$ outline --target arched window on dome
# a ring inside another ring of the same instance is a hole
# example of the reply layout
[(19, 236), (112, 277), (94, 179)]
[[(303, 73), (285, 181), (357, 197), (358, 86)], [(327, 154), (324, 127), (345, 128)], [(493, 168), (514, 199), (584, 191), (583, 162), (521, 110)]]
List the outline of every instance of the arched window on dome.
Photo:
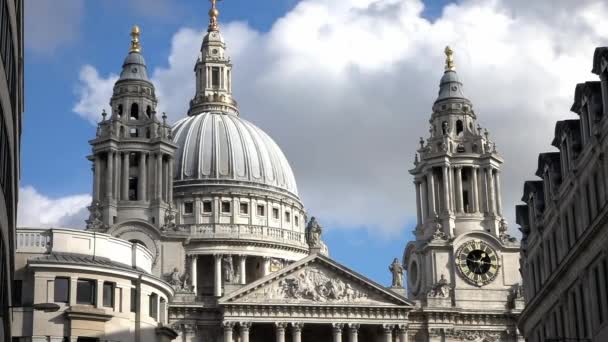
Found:
[(138, 120), (139, 118), (139, 107), (137, 103), (133, 103), (131, 106), (130, 115), (130, 120)]

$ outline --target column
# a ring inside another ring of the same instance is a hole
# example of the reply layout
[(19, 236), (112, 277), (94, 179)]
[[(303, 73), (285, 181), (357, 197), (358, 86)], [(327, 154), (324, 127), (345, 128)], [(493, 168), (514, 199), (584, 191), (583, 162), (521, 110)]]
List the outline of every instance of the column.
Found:
[(456, 211), (459, 213), (463, 213), (465, 208), (463, 206), (463, 199), (462, 178), (462, 168), (461, 166), (457, 166), (456, 168), (455, 166), (455, 179), (456, 191), (455, 189), (456, 195)]
[(214, 256), (215, 265), (214, 270), (214, 295), (217, 297), (221, 297), (222, 293), (222, 279), (221, 275), (222, 261), (222, 255), (216, 254)]
[(156, 178), (156, 188), (155, 186), (156, 194), (156, 199), (160, 202), (162, 199), (162, 171), (163, 173), (162, 166), (162, 154), (158, 152), (155, 156), (156, 160), (156, 168), (155, 172)]
[(246, 283), (246, 256), (244, 255), (240, 255), (239, 258), (239, 282), (241, 285), (245, 285)]
[(101, 178), (101, 160), (99, 154), (95, 154), (94, 167), (94, 199), (98, 201), (102, 199), (101, 196), (100, 190)]
[(114, 183), (112, 187), (113, 197), (114, 199), (118, 200), (120, 197), (120, 177), (121, 165), (120, 161), (121, 157), (119, 152), (116, 152), (113, 154), (114, 158), (114, 162), (113, 175)]
[(420, 181), (421, 197), (421, 202), (423, 218), (423, 222), (426, 221), (429, 216), (428, 207), (427, 185), (425, 180), (423, 177)]
[(487, 178), (486, 173), (486, 169), (484, 168), (479, 168), (479, 184), (480, 192), (479, 190), (480, 199), (479, 197), (480, 203), (480, 212), (485, 213), (486, 213), (490, 210), (489, 209), (487, 205), (487, 186), (486, 182)]
[(448, 166), (443, 165), (442, 169), (443, 177), (443, 205), (442, 212), (448, 213), (450, 210), (450, 196), (449, 189), (450, 191), (449, 181)]
[(270, 264), (271, 258), (269, 257), (263, 257), (263, 276), (268, 276), (266, 275), (270, 274)]
[(224, 342), (233, 342), (233, 330), (235, 323), (233, 322), (223, 322), (224, 340)]
[(146, 162), (146, 154), (140, 151), (139, 155), (139, 159), (138, 182), (138, 193), (137, 200), (144, 201), (146, 200), (145, 188), (146, 180), (146, 166), (145, 168)]
[(108, 151), (106, 160), (107, 160), (106, 184), (106, 188), (105, 190), (106, 192), (105, 197), (108, 199), (112, 199), (113, 195), (112, 196), (113, 178), (113, 159), (114, 159), (113, 155), (114, 151)]
[(422, 223), (422, 210), (421, 206), (422, 204), (420, 190), (420, 181), (416, 181), (414, 182), (415, 186), (416, 196), (417, 216), (417, 225), (421, 225)]
[(471, 181), (471, 192), (473, 212), (475, 213), (479, 212), (479, 200), (478, 183), (477, 172), (478, 168), (474, 166), (474, 167), (471, 168), (471, 176), (472, 174)]
[(285, 333), (286, 323), (282, 322), (276, 322), (275, 325), (276, 338), (276, 342), (285, 342)]
[(340, 323), (332, 323), (333, 342), (342, 342), (342, 331), (344, 324)]
[[(495, 183), (495, 190), (496, 210), (498, 215), (502, 216), (502, 204), (501, 195), (500, 174), (500, 170), (496, 169), (495, 171), (495, 175), (494, 179)], [(549, 190), (548, 188), (547, 191)]]
[(169, 203), (173, 203), (173, 194), (172, 183), (173, 175), (174, 161), (173, 157), (169, 157), (168, 174), (167, 181), (168, 197), (168, 201)]
[(383, 333), (383, 337), (382, 341), (385, 342), (393, 342), (392, 336), (394, 325), (384, 324), (382, 325)]
[(168, 202), (168, 196), (167, 198), (168, 192), (168, 180), (167, 182), (168, 176), (168, 161), (164, 160), (163, 160), (162, 164), (163, 170), (162, 184), (163, 188), (162, 193), (162, 197), (165, 202)]
[(428, 194), (428, 198), (429, 216), (433, 218), (436, 216), (435, 199), (434, 180), (433, 171), (431, 168), (428, 172), (427, 176)]
[(354, 324), (350, 323), (352, 324), (348, 324), (348, 341), (351, 342), (358, 342), (358, 332), (360, 325), (358, 324)]
[(191, 280), (192, 290), (196, 296), (197, 292), (197, 262), (198, 256), (196, 255), (190, 255), (191, 260), (190, 270), (191, 274), (190, 276)]
[(240, 342), (249, 342), (249, 334), (252, 323), (250, 322), (240, 322), (239, 325), (240, 338)]
[(493, 176), (493, 170), (491, 167), (486, 167), (486, 171), (487, 197), (488, 211), (491, 215), (495, 213), (494, 198), (495, 196)]
[(301, 335), (304, 324), (302, 323), (292, 323), (292, 342), (301, 342)]
[(400, 324), (398, 327), (398, 332), (399, 342), (408, 342), (408, 334), (407, 336), (408, 325), (406, 324)]
[(122, 174), (122, 200), (129, 200), (128, 192), (129, 190), (129, 167), (130, 169), (129, 160), (129, 152), (123, 152), (122, 169), (123, 169)]

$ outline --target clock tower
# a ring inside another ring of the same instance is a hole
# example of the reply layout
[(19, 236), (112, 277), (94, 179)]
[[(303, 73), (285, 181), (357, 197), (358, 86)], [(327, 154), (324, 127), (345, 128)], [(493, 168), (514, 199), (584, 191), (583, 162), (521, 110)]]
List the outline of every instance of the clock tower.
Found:
[[(517, 298), (517, 292), (521, 282), (519, 271), (519, 243), (507, 233), (507, 224), (503, 216), (500, 176), (503, 159), (499, 156), (495, 143), (491, 140), (489, 132), (477, 123), (477, 115), (470, 100), (465, 97), (462, 83), (456, 71), (452, 49), (447, 46), (445, 71), (441, 79), (438, 97), (433, 105), (428, 139), (420, 138), (419, 147), (415, 156), (414, 168), (409, 171), (414, 176), (417, 210), (417, 222), (414, 233), (416, 239), (407, 244), (403, 260), (407, 273), (409, 298), (419, 301), (425, 312), (448, 309), (452, 312), (480, 312), (497, 316), (505, 331), (511, 334), (516, 330), (513, 315), (521, 308)], [(447, 341), (450, 329), (458, 329), (458, 319), (442, 321), (436, 328), (433, 322), (428, 322), (428, 340), (433, 340), (432, 336), (441, 337), (438, 341)]]

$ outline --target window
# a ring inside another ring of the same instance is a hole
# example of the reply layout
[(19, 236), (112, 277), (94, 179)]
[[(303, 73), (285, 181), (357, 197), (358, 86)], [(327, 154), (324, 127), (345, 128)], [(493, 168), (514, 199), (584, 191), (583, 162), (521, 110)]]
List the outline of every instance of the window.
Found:
[(299, 216), (295, 215), (294, 218), (295, 222), (295, 226), (299, 226)]
[(12, 302), (13, 306), (21, 306), (22, 304), (22, 280), (15, 280), (13, 281), (12, 298)]
[(130, 312), (136, 312), (137, 310), (138, 297), (138, 293), (136, 288), (131, 288), (130, 291)]
[(129, 136), (132, 138), (137, 138), (138, 136), (138, 129), (136, 128), (130, 128), (129, 131)]
[(277, 208), (273, 208), (272, 210), (273, 214), (273, 218), (275, 219), (279, 219), (279, 209)]
[(86, 280), (78, 279), (77, 284), (77, 296), (76, 300), (77, 304), (81, 304), (96, 305), (96, 290), (95, 281), (91, 280)]
[(107, 282), (103, 282), (103, 306), (106, 307), (114, 307), (114, 283)]
[(184, 214), (193, 214), (193, 202), (185, 202), (184, 205)]
[(152, 293), (149, 297), (149, 316), (155, 319), (156, 321), (158, 318), (158, 295), (154, 293)]
[(257, 215), (262, 216), (266, 215), (265, 214), (265, 209), (264, 205), (257, 205)]
[(218, 67), (213, 67), (212, 70), (212, 87), (215, 88), (219, 88), (220, 86), (220, 68)]
[(119, 105), (118, 106), (118, 115), (119, 117), (122, 116), (123, 112), (123, 105), (121, 104)]
[(464, 127), (464, 126), (462, 121), (460, 120), (459, 119), (456, 123), (456, 133), (458, 137), (463, 131)]
[(249, 208), (248, 203), (240, 203), (240, 213), (243, 214), (247, 214), (249, 213), (248, 208)]
[(138, 198), (138, 194), (137, 190), (138, 186), (138, 178), (136, 177), (130, 177), (129, 179), (129, 183), (128, 200), (132, 201), (136, 201)]
[(223, 213), (230, 213), (231, 211), (231, 207), (230, 202), (224, 201), (226, 202), (222, 202), (221, 208)]
[(70, 278), (58, 277), (54, 281), (54, 302), (68, 303), (69, 301)]
[(288, 223), (292, 222), (291, 221), (291, 219), (290, 212), (286, 211), (285, 212), (285, 221)]
[(138, 120), (139, 118), (139, 107), (137, 103), (133, 103), (131, 106), (130, 116), (130, 120)]
[(146, 114), (148, 118), (151, 116), (152, 111), (150, 106), (147, 106), (146, 110)]
[(204, 201), (203, 204), (203, 213), (211, 213), (212, 211), (212, 202), (210, 201)]

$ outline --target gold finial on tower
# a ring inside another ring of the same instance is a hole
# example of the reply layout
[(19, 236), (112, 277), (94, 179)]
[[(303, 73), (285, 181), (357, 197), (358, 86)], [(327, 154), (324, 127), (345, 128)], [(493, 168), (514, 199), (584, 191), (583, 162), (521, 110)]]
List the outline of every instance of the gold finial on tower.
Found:
[(210, 0), (212, 6), (208, 13), (210, 18), (210, 22), (209, 24), (208, 31), (218, 31), (219, 29), (218, 18), (220, 13), (216, 6), (217, 1), (222, 1), (220, 0)]
[(136, 25), (135, 24), (132, 28), (130, 35), (132, 36), (131, 43), (130, 52), (137, 52), (137, 53), (141, 52), (141, 47), (139, 39), (140, 33), (140, 28)]
[(455, 66), (454, 62), (453, 53), (454, 51), (448, 46), (447, 45), (444, 52), (446, 56), (445, 71), (453, 71), (455, 70)]

